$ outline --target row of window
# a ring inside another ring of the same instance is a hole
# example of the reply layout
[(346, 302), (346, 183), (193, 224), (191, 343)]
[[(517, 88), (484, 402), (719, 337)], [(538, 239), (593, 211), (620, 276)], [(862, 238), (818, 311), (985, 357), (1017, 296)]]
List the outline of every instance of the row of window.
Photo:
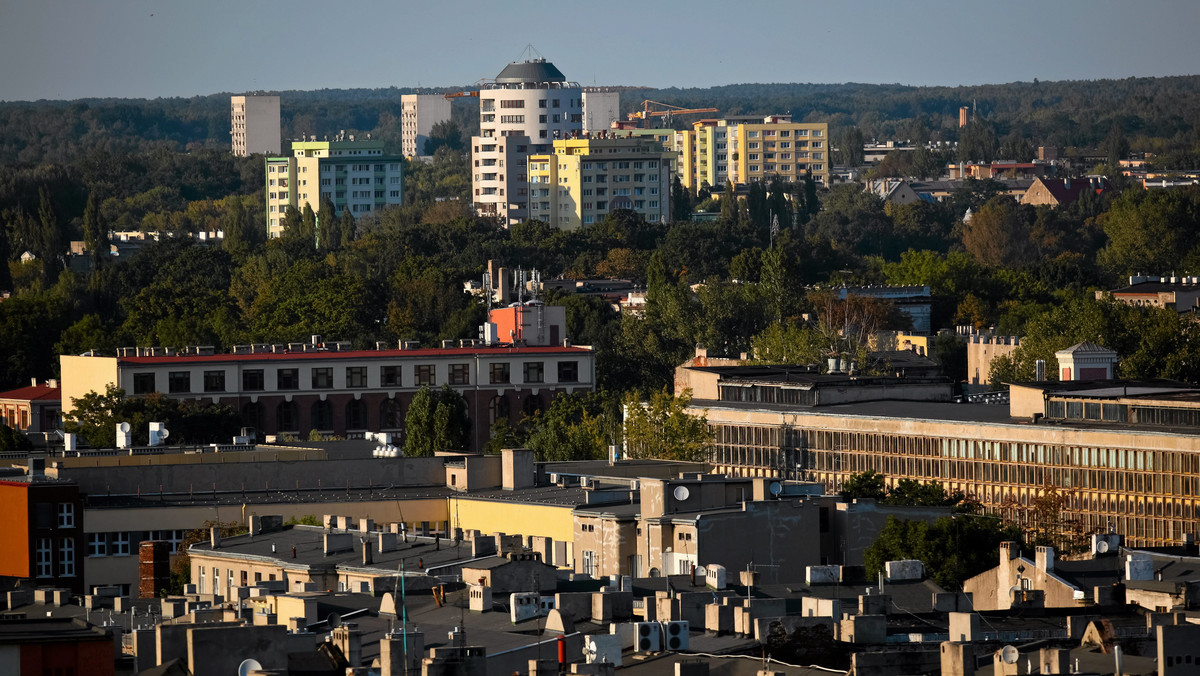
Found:
[[(266, 391), (266, 369), (246, 369), (241, 372), (241, 392)], [(192, 371), (172, 371), (167, 373), (167, 393), (184, 394), (192, 392)], [(203, 393), (222, 393), (227, 391), (226, 370), (205, 370), (202, 377)], [(310, 390), (330, 389), (334, 387), (334, 367), (315, 367), (310, 370)], [(275, 370), (277, 390), (300, 390), (300, 368), (280, 368)], [(147, 394), (158, 391), (156, 372), (133, 373), (133, 394)], [(346, 388), (368, 388), (368, 366), (352, 366), (344, 370)], [(436, 364), (425, 364), (413, 366), (413, 379), (415, 387), (436, 385)], [(404, 367), (397, 365), (380, 366), (380, 386), (402, 387)], [(449, 365), (448, 381), (449, 385), (470, 385), (470, 363), (455, 363)], [(494, 385), (511, 383), (511, 364), (507, 362), (489, 364), (489, 382)], [(544, 383), (545, 362), (523, 362), (523, 383)], [(567, 383), (578, 382), (578, 361), (559, 361), (557, 365), (557, 382)]]
[[(135, 554), (134, 545), (140, 542), (137, 538), (143, 534), (124, 531), (118, 532), (87, 533), (87, 556), (92, 558), (114, 556), (127, 556)], [(170, 543), (172, 551), (177, 551), (184, 539), (185, 531), (181, 529), (150, 531), (144, 534), (147, 540), (162, 540)]]

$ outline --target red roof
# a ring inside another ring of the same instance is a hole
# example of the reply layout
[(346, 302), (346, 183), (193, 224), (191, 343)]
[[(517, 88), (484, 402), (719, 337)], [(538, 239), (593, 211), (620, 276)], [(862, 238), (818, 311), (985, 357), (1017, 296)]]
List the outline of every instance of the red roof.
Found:
[(427, 348), (413, 349), (330, 351), (237, 354), (227, 353), (208, 355), (180, 355), (153, 357), (120, 357), (119, 362), (123, 364), (141, 364), (146, 365), (180, 363), (205, 363), (212, 362), (314, 359), (371, 359), (405, 357), (472, 357), (477, 354), (483, 356), (577, 353), (591, 353), (591, 348), (574, 346), (568, 347), (559, 346), (527, 347), (493, 347)]
[(1063, 179), (1044, 178), (1040, 181), (1056, 200), (1061, 204), (1071, 203), (1079, 199), (1084, 192), (1090, 190), (1098, 196), (1110, 187), (1106, 179), (1102, 178), (1091, 180), (1087, 178)]
[(57, 387), (51, 387), (47, 385), (32, 385), (21, 388), (5, 392), (0, 392), (0, 399), (5, 400), (36, 401), (34, 400), (61, 401), (61, 389)]

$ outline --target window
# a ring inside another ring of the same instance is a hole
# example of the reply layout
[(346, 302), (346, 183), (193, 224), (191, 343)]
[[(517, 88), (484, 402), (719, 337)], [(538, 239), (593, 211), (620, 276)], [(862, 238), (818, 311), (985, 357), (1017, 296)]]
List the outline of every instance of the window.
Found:
[(250, 369), (242, 372), (242, 387), (243, 391), (262, 391), (265, 387), (265, 382), (264, 371), (261, 369)]
[(52, 546), (50, 538), (39, 538), (37, 543), (36, 554), (36, 577), (52, 577)]
[(328, 389), (333, 387), (333, 370), (330, 366), (325, 368), (313, 368), (311, 374), (311, 383), (313, 389)]
[(204, 392), (225, 392), (225, 370), (204, 371)]
[(190, 392), (190, 373), (185, 371), (183, 372), (169, 372), (168, 377), (169, 393), (186, 393)]
[(557, 364), (558, 382), (578, 382), (578, 361), (564, 361)]
[(523, 366), (524, 369), (523, 382), (528, 383), (542, 383), (544, 378), (544, 362), (525, 362)]
[(346, 372), (346, 386), (350, 388), (363, 388), (367, 387), (367, 367), (347, 367)]
[(449, 381), (451, 385), (468, 385), (470, 376), (470, 364), (462, 363), (464, 364), (451, 364), (450, 367)]
[(510, 383), (510, 365), (507, 363), (494, 363), (490, 365), (490, 383), (495, 384)]
[(74, 537), (60, 538), (59, 556), (60, 570), (60, 576), (65, 577), (75, 577), (75, 548)]
[(501, 109), (508, 108), (510, 109), (515, 108), (524, 108), (525, 104), (524, 100), (501, 100), (500, 105)]
[(582, 552), (582, 573), (588, 575), (595, 575), (595, 551), (586, 550)]
[(103, 557), (107, 555), (107, 534), (103, 533), (91, 533), (87, 535), (88, 547), (88, 557)]
[(315, 401), (310, 408), (310, 423), (313, 428), (319, 430), (332, 430), (333, 426), (333, 413), (332, 404), (328, 401)]
[(135, 395), (140, 394), (148, 394), (156, 390), (155, 383), (155, 373), (135, 373), (133, 376), (133, 392)]
[(426, 365), (417, 365), (415, 369), (415, 382), (416, 386), (431, 386), (435, 384), (436, 372), (436, 366), (431, 364)]
[(58, 513), (58, 528), (75, 528), (74, 503), (60, 503)]
[(112, 556), (126, 556), (130, 554), (130, 542), (131, 540), (129, 532), (116, 532), (111, 534), (110, 540)]
[(280, 369), (277, 372), (277, 389), (282, 390), (297, 390), (299, 386), (298, 369), (294, 368)]
[(368, 417), (366, 404), (364, 401), (353, 399), (346, 403), (345, 413), (346, 429), (366, 429), (368, 426)]

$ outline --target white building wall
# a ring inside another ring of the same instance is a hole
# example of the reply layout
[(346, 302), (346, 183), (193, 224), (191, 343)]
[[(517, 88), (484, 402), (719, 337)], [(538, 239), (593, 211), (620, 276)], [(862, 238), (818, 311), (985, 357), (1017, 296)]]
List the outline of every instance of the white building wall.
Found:
[(428, 139), (434, 124), (451, 119), (451, 101), (443, 95), (422, 95), (410, 94), (402, 96), (402, 152), (405, 157), (424, 156), (424, 144)]
[(616, 91), (584, 91), (582, 95), (583, 124), (585, 130), (592, 132), (610, 129), (612, 122), (620, 120), (620, 94)]
[(231, 101), (231, 140), (234, 155), (242, 157), (257, 153), (266, 154), (278, 154), (281, 150), (280, 100), (278, 96), (232, 96)]

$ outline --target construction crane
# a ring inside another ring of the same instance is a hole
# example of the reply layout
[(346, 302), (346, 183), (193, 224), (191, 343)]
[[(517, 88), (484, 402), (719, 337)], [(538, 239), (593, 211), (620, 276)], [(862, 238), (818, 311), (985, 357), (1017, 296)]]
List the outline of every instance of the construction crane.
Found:
[(479, 97), (479, 91), (462, 91), (460, 92), (448, 93), (444, 95), (446, 99), (450, 99), (462, 97)]
[[(640, 120), (645, 121), (653, 117), (664, 117), (668, 119), (673, 115), (708, 113), (718, 112), (717, 108), (685, 108), (659, 102), (646, 100), (641, 103), (643, 110), (630, 113), (628, 117), (631, 120)], [(652, 105), (664, 108), (666, 110), (651, 110)]]

